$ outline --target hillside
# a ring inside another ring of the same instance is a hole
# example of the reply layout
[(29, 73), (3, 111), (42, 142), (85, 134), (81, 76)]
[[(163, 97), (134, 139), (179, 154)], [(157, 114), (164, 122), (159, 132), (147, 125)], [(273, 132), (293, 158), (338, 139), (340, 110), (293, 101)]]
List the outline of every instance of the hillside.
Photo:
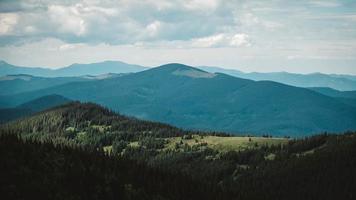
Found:
[[(121, 112), (143, 118), (171, 123), (183, 127), (209, 129), (203, 120), (210, 116), (217, 116), (214, 120), (215, 126), (218, 130), (231, 131), (254, 132), (256, 129), (260, 132), (278, 131), (278, 128), (274, 128), (262, 127), (256, 127), (255, 119), (253, 125), (255, 130), (246, 130), (234, 127), (231, 128), (224, 125), (224, 130), (219, 127), (220, 122), (232, 121), (225, 116), (236, 119), (232, 114), (244, 114), (238, 110), (244, 108), (242, 103), (251, 103), (252, 107), (249, 107), (251, 114), (261, 111), (248, 97), (256, 100), (261, 103), (265, 96), (274, 99), (275, 95), (270, 96), (276, 89), (283, 96), (290, 94), (297, 95), (295, 98), (289, 96), (289, 101), (296, 103), (296, 99), (306, 99), (303, 94), (312, 94), (312, 97), (318, 97), (319, 101), (314, 101), (310, 100), (311, 105), (320, 103), (321, 99), (326, 99), (332, 103), (333, 99), (305, 91), (300, 94), (304, 97), (297, 97), (298, 93), (287, 91), (290, 89), (297, 91), (303, 91), (303, 89), (285, 86), (280, 84), (265, 82), (255, 82), (231, 77), (221, 74), (208, 78), (194, 78), (190, 76), (186, 76), (171, 74), (181, 69), (182, 65), (170, 65), (123, 77), (116, 79), (85, 84), (78, 83), (65, 85), (38, 93), (33, 93), (29, 95), (21, 96), (27, 98), (32, 95), (40, 95), (40, 94), (53, 91), (72, 98), (87, 101), (93, 101), (108, 106)], [(224, 105), (226, 110), (233, 109), (230, 116), (223, 113), (225, 118), (222, 120), (215, 112), (221, 112), (217, 106)], [(242, 98), (239, 102), (240, 104), (234, 105), (230, 98), (225, 97), (233, 91), (238, 94), (241, 94), (234, 98)], [(251, 83), (247, 89), (242, 92), (236, 92), (240, 85)], [(200, 98), (208, 100), (205, 106), (207, 111), (201, 108), (204, 104), (193, 100)], [(287, 104), (281, 109), (287, 116), (290, 109), (295, 109)], [(268, 122), (264, 119), (276, 118), (269, 115), (260, 120), (266, 122), (267, 126), (277, 126)], [(277, 86), (271, 90), (262, 89), (261, 86)], [(281, 99), (276, 99), (276, 103), (271, 105), (283, 106), (283, 104), (277, 104), (278, 101), (286, 102)], [(338, 108), (324, 104), (325, 107), (332, 110)], [(262, 90), (268, 94), (255, 94)], [(185, 94), (177, 98), (175, 94)], [(314, 123), (305, 118), (306, 123)], [(305, 130), (297, 130), (293, 132), (305, 132)], [(11, 101), (16, 103), (17, 97)], [(201, 112), (199, 116), (195, 116), (197, 112)], [(312, 112), (314, 116), (319, 114), (316, 112)], [(172, 112), (174, 111), (181, 112), (182, 114)], [(350, 118), (345, 116), (347, 122)], [(252, 85), (252, 94), (248, 94), (251, 90)], [(302, 115), (297, 119), (303, 119)], [(210, 110), (215, 113), (206, 112)], [(197, 124), (186, 124), (188, 123), (199, 123)], [(245, 127), (249, 123), (244, 123)], [(225, 107), (229, 105), (230, 103), (231, 107)], [(192, 112), (190, 114), (183, 112)], [(325, 130), (334, 130), (329, 128)], [(245, 91), (248, 95), (243, 94)], [(290, 123), (283, 126), (291, 125)], [(114, 93), (109, 91), (117, 91)], [(226, 103), (223, 101), (231, 101)], [(186, 106), (183, 102), (187, 102)], [(323, 131), (319, 129), (315, 131)]]
[(8, 75), (0, 77), (0, 95), (11, 95), (26, 92), (33, 91), (46, 88), (60, 85), (71, 82), (74, 82), (89, 81), (90, 79), (83, 77), (59, 77), (51, 78), (39, 77), (23, 74), (20, 74), (16, 75)]
[[(183, 199), (192, 200), (203, 197), (208, 200), (216, 199), (222, 192), (217, 188), (211, 191), (211, 185), (201, 180), (197, 181), (192, 179), (190, 176), (183, 173), (160, 171), (142, 163), (128, 159), (120, 159), (106, 155), (102, 152), (89, 149), (74, 145), (70, 146), (56, 142), (46, 141), (41, 142), (30, 140), (23, 140), (13, 135), (2, 135), (0, 137), (0, 174), (1, 178), (0, 183), (0, 188), (2, 199), (47, 199), (58, 200), (62, 199), (95, 200), (112, 200), (116, 199), (125, 200), (157, 199), (178, 200)], [(210, 192), (204, 192), (210, 189)]]
[(40, 77), (23, 74), (13, 75), (7, 75), (0, 78), (0, 96), (5, 95), (12, 95), (27, 92), (48, 88), (68, 83), (73, 82), (78, 82), (91, 81), (115, 78), (127, 75), (128, 74), (119, 74), (110, 73), (106, 74), (94, 75), (89, 75), (74, 77)]
[(1, 109), (0, 110), (0, 124), (5, 123), (9, 121), (17, 119), (25, 116), (29, 116), (29, 115), (33, 114), (33, 111), (29, 109), (15, 108), (3, 108)]
[(3, 123), (23, 117), (28, 116), (34, 113), (38, 112), (57, 106), (70, 102), (71, 100), (68, 99), (58, 95), (48, 95), (30, 101), (13, 108), (6, 108), (0, 109), (0, 124)]
[(356, 76), (346, 75), (324, 74), (320, 73), (304, 74), (298, 74), (285, 72), (281, 72), (261, 73), (257, 72), (245, 73), (237, 70), (220, 68), (218, 67), (209, 67), (203, 66), (198, 68), (200, 68), (209, 72), (214, 73), (218, 72), (219, 73), (223, 73), (231, 75), (236, 77), (249, 79), (257, 81), (265, 80), (278, 82), (289, 85), (300, 87), (327, 87), (343, 91), (356, 90)]
[(72, 100), (69, 99), (59, 95), (47, 95), (22, 104), (18, 106), (17, 107), (17, 108), (28, 109), (32, 110), (35, 112), (37, 112), (45, 110), (50, 108), (68, 103), (72, 101)]
[(222, 131), (237, 133), (246, 133), (260, 135), (267, 133), (277, 136), (300, 136), (327, 131), (332, 132), (339, 132), (356, 128), (356, 108), (345, 104), (335, 99), (307, 89), (290, 86), (269, 81), (254, 81), (238, 78), (223, 74), (213, 74), (191, 67), (179, 64), (169, 64), (163, 66), (121, 77), (98, 81), (70, 83), (42, 90), (11, 96), (3, 97), (4, 103), (18, 104), (46, 94), (58, 94), (71, 99), (94, 102), (108, 107), (123, 114), (134, 116), (140, 118), (168, 123), (180, 127), (191, 129)]
[(129, 73), (142, 71), (148, 68), (142, 66), (130, 64), (118, 61), (108, 61), (96, 63), (86, 64), (72, 64), (72, 65), (57, 69), (42, 68), (36, 67), (22, 67), (9, 64), (4, 61), (0, 61), (0, 76), (20, 74), (25, 74), (34, 76), (47, 77), (70, 77), (77, 76), (94, 75), (98, 75), (110, 73)]
[(307, 88), (312, 90), (325, 95), (328, 96), (336, 98), (338, 100), (343, 103), (351, 106), (356, 107), (356, 91), (340, 91), (329, 88), (319, 87), (320, 88), (316, 87), (317, 88)]
[[(0, 174), (2, 178), (0, 182), (2, 197), (12, 199), (32, 198), (67, 199), (143, 199), (200, 199), (258, 199), (262, 196), (266, 199), (341, 199), (351, 200), (355, 195), (354, 189), (356, 174), (354, 167), (356, 163), (356, 134), (351, 132), (341, 135), (319, 135), (308, 138), (267, 145), (254, 143), (256, 138), (246, 138), (246, 143), (251, 143), (255, 147), (241, 150), (235, 149), (217, 150), (208, 143), (218, 138), (211, 135), (190, 135), (188, 131), (177, 140), (176, 128), (161, 124), (137, 120), (115, 114), (94, 104), (82, 104), (75, 102), (43, 112), (31, 117), (6, 125), (0, 126)], [(113, 142), (110, 154), (103, 153), (108, 142)], [(165, 147), (165, 140), (176, 140), (173, 147)], [(221, 140), (238, 140), (242, 138), (224, 136)], [(131, 145), (132, 140), (138, 140), (135, 146)], [(163, 134), (156, 134), (161, 129)], [(263, 138), (268, 141), (274, 138)]]
[[(20, 132), (24, 134), (33, 135), (52, 134), (53, 137), (60, 136), (67, 136), (69, 135), (81, 137), (91, 137), (90, 134), (94, 134), (93, 137), (98, 137), (94, 133), (116, 132), (124, 135), (127, 134), (131, 137), (137, 138), (138, 136), (147, 134), (164, 136), (166, 137), (170, 135), (175, 136), (181, 135), (183, 131), (174, 127), (164, 124), (138, 120), (117, 114), (109, 110), (92, 103), (87, 103), (83, 104), (78, 102), (73, 102), (51, 108), (43, 112), (37, 113), (32, 116), (8, 123), (2, 126), (1, 129), (6, 132)], [(30, 104), (37, 105), (37, 102), (42, 102), (44, 97), (33, 102), (22, 105), (23, 108)], [(113, 138), (109, 139), (110, 135), (100, 134), (100, 137), (106, 138), (111, 143)]]
[(341, 98), (345, 98), (356, 99), (356, 91), (341, 91), (330, 88), (324, 87), (314, 87), (312, 88), (307, 88), (309, 89), (331, 97)]
[[(355, 133), (348, 133), (341, 135), (319, 135), (297, 140), (290, 140), (277, 138), (233, 137), (223, 134), (219, 136), (208, 133), (184, 131), (168, 125), (139, 120), (114, 113), (95, 104), (74, 102), (62, 105), (10, 123), (0, 126), (0, 151), (1, 157), (0, 173), (2, 178), (0, 182), (2, 195), (9, 198), (40, 197), (55, 199), (69, 198), (84, 199), (110, 199), (118, 197), (125, 199), (159, 198), (168, 199), (195, 199), (203, 197), (207, 199), (254, 199), (263, 195), (267, 199), (299, 199), (304, 196), (320, 199), (336, 198), (351, 199), (355, 194), (353, 187), (356, 174), (354, 169), (356, 154), (354, 146), (356, 141)], [(331, 188), (326, 193), (324, 188)], [(52, 190), (59, 194), (54, 196)]]

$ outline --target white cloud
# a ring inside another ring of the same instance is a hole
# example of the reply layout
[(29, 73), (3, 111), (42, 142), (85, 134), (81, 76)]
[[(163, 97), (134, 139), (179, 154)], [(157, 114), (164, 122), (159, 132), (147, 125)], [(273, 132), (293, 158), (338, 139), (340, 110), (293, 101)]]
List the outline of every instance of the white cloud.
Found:
[(330, 15), (321, 15), (317, 16), (309, 15), (304, 17), (307, 19), (312, 19), (316, 20), (314, 19), (321, 20), (345, 20), (352, 21), (356, 22), (356, 14), (344, 14), (332, 15), (328, 14)]
[(19, 18), (17, 14), (11, 13), (0, 13), (0, 36), (3, 35), (11, 35), (13, 33), (15, 25), (18, 23), (18, 18)]
[(309, 3), (313, 6), (320, 7), (338, 7), (342, 5), (340, 2), (326, 1), (312, 1)]
[(271, 31), (273, 31), (283, 27), (283, 24), (279, 22), (265, 19), (262, 19), (254, 14), (250, 12), (249, 12), (241, 14), (239, 12), (238, 14), (234, 16), (238, 19), (235, 20), (242, 26), (247, 28), (251, 28), (251, 27), (255, 29), (258, 28), (265, 29)]
[(148, 35), (151, 37), (157, 36), (157, 35), (159, 31), (161, 26), (161, 22), (159, 21), (155, 21), (151, 23), (146, 26), (146, 30)]
[(70, 50), (84, 46), (84, 44), (78, 43), (76, 44), (64, 44), (60, 45), (58, 49), (61, 51), (65, 51)]
[(243, 33), (237, 34), (227, 34), (222, 33), (218, 34), (206, 37), (194, 39), (192, 41), (192, 46), (195, 47), (233, 47), (250, 46), (249, 37), (248, 35)]
[(184, 7), (189, 8), (187, 9), (198, 10), (207, 10), (205, 9), (211, 10), (215, 10), (219, 3), (219, 0), (185, 0), (184, 3)]
[(48, 11), (50, 19), (53, 23), (57, 25), (59, 31), (65, 33), (70, 33), (74, 34), (78, 36), (82, 35), (86, 33), (86, 29), (85, 20), (81, 17), (78, 5), (70, 7), (66, 7), (57, 5), (52, 5), (48, 7)]
[(230, 39), (229, 37), (230, 42), (230, 46), (236, 46), (234, 47), (245, 46), (250, 46), (251, 44), (248, 39), (249, 39), (249, 36), (247, 34), (241, 33), (243, 34), (237, 34), (233, 35)]
[[(130, 58), (128, 61), (146, 63), (141, 59), (161, 59), (161, 63), (175, 61), (179, 62), (180, 54), (185, 54), (183, 61), (191, 59), (194, 64), (208, 59), (214, 63), (225, 62), (230, 59), (229, 64), (238, 63), (235, 59), (248, 59), (252, 62), (266, 63), (260, 59), (277, 59), (274, 64), (278, 65), (281, 58), (286, 60), (293, 61), (309, 58), (328, 59), (346, 59), (356, 55), (356, 45), (355, 41), (356, 29), (356, 4), (340, 0), (320, 1), (301, 0), (301, 1), (227, 0), (73, 0), (28, 0), (0, 1), (0, 56), (3, 60), (11, 54), (13, 60), (36, 60), (35, 65), (41, 61), (57, 65), (65, 60), (79, 62), (83, 61), (88, 62), (97, 61), (114, 58), (126, 60), (124, 56), (116, 58), (115, 52), (107, 52), (125, 48), (120, 54)], [(219, 58), (206, 58), (214, 52), (229, 52), (229, 55), (223, 55)], [(22, 46), (27, 44), (29, 48), (10, 48), (14, 46)], [(190, 52), (201, 55), (197, 59)], [(39, 56), (35, 58), (26, 54)], [(27, 49), (24, 53), (20, 54), (23, 49)], [(144, 49), (153, 53), (145, 53)], [(131, 53), (125, 53), (129, 48)], [(354, 66), (356, 62), (349, 65)], [(53, 42), (49, 38), (58, 42)], [(221, 49), (230, 49), (225, 51)]]
[(37, 31), (36, 27), (32, 26), (26, 26), (24, 30), (26, 33), (35, 33)]

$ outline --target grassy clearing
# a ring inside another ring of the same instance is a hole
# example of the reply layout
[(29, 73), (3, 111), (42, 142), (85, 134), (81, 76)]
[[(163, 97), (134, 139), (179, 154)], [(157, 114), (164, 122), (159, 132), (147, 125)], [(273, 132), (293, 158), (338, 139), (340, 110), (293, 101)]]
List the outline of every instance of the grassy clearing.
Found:
[(202, 144), (205, 144), (206, 146), (216, 150), (224, 152), (232, 150), (243, 150), (252, 148), (256, 148), (261, 146), (268, 145), (268, 146), (281, 144), (282, 145), (287, 144), (288, 139), (282, 138), (275, 138), (253, 137), (230, 137), (208, 136), (204, 136), (194, 135), (189, 139), (184, 139), (181, 137), (167, 138), (168, 144), (166, 145), (166, 149), (173, 149), (177, 146), (176, 144), (184, 145), (186, 144), (190, 146)]
[(112, 150), (112, 145), (108, 146), (104, 146), (103, 148), (104, 152), (109, 153), (107, 154), (111, 154)]
[[(183, 148), (187, 145), (191, 147), (198, 146), (198, 149), (203, 149), (207, 147), (216, 150), (220, 152), (235, 151), (241, 151), (249, 149), (258, 148), (262, 146), (280, 145), (284, 145), (288, 143), (288, 139), (284, 138), (275, 138), (253, 137), (228, 137), (210, 136), (206, 136), (192, 135), (191, 138), (174, 137), (165, 139), (167, 143), (166, 143), (164, 148), (158, 151), (173, 150), (183, 151)], [(139, 141), (129, 142), (128, 146), (135, 148), (139, 147)], [(113, 146), (105, 146), (103, 151), (111, 152)], [(273, 160), (275, 156), (271, 154), (266, 157), (266, 159)]]
[(128, 144), (128, 146), (133, 147), (139, 147), (139, 145), (138, 141), (134, 141), (136, 142), (132, 142)]
[(99, 132), (103, 133), (111, 128), (111, 126), (97, 125), (92, 125), (91, 127), (98, 130)]

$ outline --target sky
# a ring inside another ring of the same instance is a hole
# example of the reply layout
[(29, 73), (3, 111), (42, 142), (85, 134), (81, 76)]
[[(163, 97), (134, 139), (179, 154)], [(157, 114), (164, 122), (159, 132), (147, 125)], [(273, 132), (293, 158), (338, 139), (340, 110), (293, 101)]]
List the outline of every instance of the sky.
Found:
[(249, 72), (253, 71), (262, 72), (283, 71), (299, 73), (311, 73), (315, 72), (345, 74), (356, 74), (356, 0), (331, 0), (327, 1), (309, 0), (290, 1), (284, 0), (100, 0), (0, 0), (0, 59), (15, 65), (57, 68), (76, 63), (90, 63), (108, 60), (117, 60), (147, 66), (157, 66), (168, 63), (177, 62), (195, 66), (216, 66)]

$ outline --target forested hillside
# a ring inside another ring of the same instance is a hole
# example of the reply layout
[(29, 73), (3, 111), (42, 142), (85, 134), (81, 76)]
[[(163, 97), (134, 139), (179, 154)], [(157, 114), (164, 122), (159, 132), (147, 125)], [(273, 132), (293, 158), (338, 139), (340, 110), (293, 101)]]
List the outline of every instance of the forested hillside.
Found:
[(163, 137), (182, 135), (183, 131), (177, 128), (165, 124), (139, 120), (121, 115), (117, 114), (110, 110), (91, 103), (85, 103), (73, 102), (71, 103), (56, 107), (26, 118), (8, 123), (3, 125), (0, 130), (10, 133), (20, 133), (28, 137), (42, 138), (43, 136), (52, 138), (59, 137), (74, 139), (79, 142), (96, 146), (101, 146), (114, 141), (116, 137), (120, 136), (128, 140), (136, 140), (142, 136)]
[[(120, 159), (108, 156), (102, 152), (84, 148), (80, 146), (69, 146), (66, 144), (57, 143), (49, 140), (40, 142), (32, 140), (24, 140), (16, 137), (16, 135), (8, 135), (0, 134), (0, 173), (1, 177), (0, 182), (1, 199), (56, 199), (60, 200), (65, 199), (95, 199), (99, 200), (108, 199), (138, 199), (196, 199), (200, 198), (209, 199), (218, 199), (219, 193), (202, 181), (198, 182), (193, 180), (185, 174), (176, 172), (172, 173), (168, 172), (163, 172), (130, 159)], [(207, 193), (204, 191), (211, 191)]]
[[(5, 199), (27, 199), (31, 198), (60, 199), (265, 199), (354, 199), (356, 195), (354, 188), (356, 177), (356, 133), (347, 133), (340, 135), (323, 134), (303, 139), (291, 139), (271, 138), (267, 135), (262, 138), (254, 137), (232, 137), (227, 134), (185, 131), (165, 124), (143, 121), (117, 114), (95, 104), (74, 102), (39, 113), (33, 116), (0, 126), (0, 158), (1, 192)], [(219, 142), (232, 142), (243, 141), (235, 144), (235, 149), (223, 148)]]

